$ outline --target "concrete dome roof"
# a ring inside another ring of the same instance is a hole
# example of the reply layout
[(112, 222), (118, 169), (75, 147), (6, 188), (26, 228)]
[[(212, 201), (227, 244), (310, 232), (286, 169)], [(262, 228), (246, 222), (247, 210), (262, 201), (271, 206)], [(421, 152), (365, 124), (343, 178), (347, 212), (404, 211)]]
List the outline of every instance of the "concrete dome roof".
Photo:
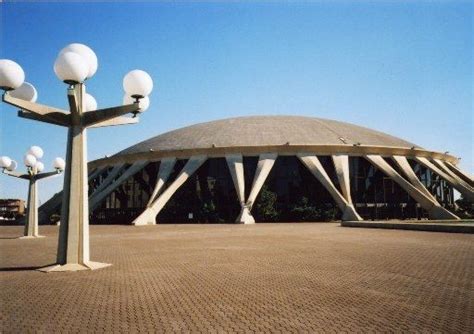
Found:
[(124, 155), (156, 151), (169, 151), (203, 149), (208, 149), (214, 147), (245, 147), (289, 145), (297, 145), (301, 146), (312, 145), (350, 145), (357, 144), (361, 145), (410, 148), (416, 145), (399, 138), (377, 131), (347, 123), (332, 120), (299, 116), (250, 116), (218, 120), (209, 122), (201, 123), (171, 131), (146, 140), (119, 152), (117, 155)]

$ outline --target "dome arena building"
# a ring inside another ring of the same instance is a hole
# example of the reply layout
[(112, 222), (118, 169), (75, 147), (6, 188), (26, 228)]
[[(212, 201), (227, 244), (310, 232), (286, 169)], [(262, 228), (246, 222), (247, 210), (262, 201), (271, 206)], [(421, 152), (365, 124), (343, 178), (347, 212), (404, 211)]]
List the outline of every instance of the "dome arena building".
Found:
[[(332, 120), (295, 116), (254, 116), (225, 119), (193, 125), (162, 134), (132, 146), (112, 156), (89, 162), (89, 206), (91, 223), (118, 223), (140, 225), (160, 223), (208, 223), (227, 222), (246, 223), (278, 221), (296, 222), (301, 221), (393, 219), (460, 219), (455, 215), (454, 188), (469, 202), (474, 202), (473, 178), (456, 167), (459, 159), (448, 154), (430, 151), (399, 138), (363, 127)], [(57, 194), (39, 209), (44, 220), (60, 208), (61, 195)]]

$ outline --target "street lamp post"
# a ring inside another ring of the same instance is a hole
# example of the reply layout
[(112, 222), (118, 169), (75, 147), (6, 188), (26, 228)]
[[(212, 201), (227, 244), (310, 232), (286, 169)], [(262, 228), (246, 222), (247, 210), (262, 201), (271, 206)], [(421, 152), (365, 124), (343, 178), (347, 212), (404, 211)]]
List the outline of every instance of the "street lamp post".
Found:
[[(124, 101), (132, 99), (132, 103), (116, 107), (96, 110), (97, 106), (94, 98), (86, 92), (84, 81), (92, 77), (97, 69), (97, 58), (94, 52), (87, 46), (75, 43), (67, 46), (60, 52), (53, 67), (57, 76), (68, 85), (67, 94), (70, 112), (16, 98), (9, 91), (20, 86), (25, 74), (20, 66), (10, 60), (0, 60), (0, 86), (5, 92), (2, 99), (6, 103), (20, 108), (18, 116), (47, 123), (68, 127), (66, 159), (61, 215), (61, 220), (56, 264), (40, 270), (45, 271), (71, 271), (91, 269), (97, 269), (110, 265), (102, 263), (90, 261), (89, 248), (89, 223), (87, 165), (87, 141), (86, 132), (87, 128), (129, 124), (133, 124), (139, 122), (136, 114), (145, 111), (149, 103), (148, 96), (151, 92), (153, 87), (152, 79), (146, 72), (139, 70), (133, 70), (124, 77), (123, 84), (126, 94)], [(133, 117), (124, 117), (124, 115), (132, 112)]]
[(59, 174), (64, 170), (65, 164), (64, 160), (60, 158), (56, 158), (53, 163), (55, 171), (42, 173), (44, 169), (44, 164), (38, 159), (41, 159), (43, 155), (43, 150), (37, 146), (32, 146), (24, 157), (24, 162), (27, 169), (26, 173), (15, 172), (17, 165), (16, 161), (12, 160), (7, 156), (0, 157), (0, 168), (3, 168), (3, 173), (10, 176), (28, 180), (29, 182), (29, 186), (27, 206), (27, 214), (23, 238), (35, 238), (40, 237), (38, 230), (38, 196), (37, 181), (46, 178)]

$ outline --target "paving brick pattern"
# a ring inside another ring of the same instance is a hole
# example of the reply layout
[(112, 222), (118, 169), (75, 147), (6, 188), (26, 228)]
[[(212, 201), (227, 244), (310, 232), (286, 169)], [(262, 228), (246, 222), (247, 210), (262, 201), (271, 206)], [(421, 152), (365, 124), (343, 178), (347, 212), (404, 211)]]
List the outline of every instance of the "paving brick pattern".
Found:
[(45, 274), (31, 269), (54, 263), (57, 240), (57, 226), (40, 226), (40, 232), (48, 238), (33, 240), (10, 239), (23, 233), (21, 227), (0, 227), (0, 332), (16, 332), (239, 332), (401, 332), (409, 331), (474, 333), (474, 235), (408, 231), (342, 228), (337, 224), (257, 224), (252, 226), (234, 225), (164, 225), (140, 227), (126, 226), (91, 226), (92, 260), (113, 263), (112, 267), (95, 271)]

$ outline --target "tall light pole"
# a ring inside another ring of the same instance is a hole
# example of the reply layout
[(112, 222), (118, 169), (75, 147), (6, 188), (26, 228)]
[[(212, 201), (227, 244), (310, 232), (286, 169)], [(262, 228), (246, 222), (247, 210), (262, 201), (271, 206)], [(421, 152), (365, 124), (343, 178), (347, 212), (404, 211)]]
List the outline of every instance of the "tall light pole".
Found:
[(44, 169), (44, 164), (38, 159), (41, 159), (43, 155), (43, 150), (37, 146), (32, 146), (25, 155), (24, 162), (27, 169), (26, 173), (15, 172), (17, 165), (16, 161), (13, 160), (6, 156), (0, 157), (0, 168), (3, 168), (3, 173), (10, 176), (28, 180), (29, 182), (29, 186), (27, 206), (27, 214), (23, 238), (35, 238), (40, 237), (38, 230), (38, 196), (37, 181), (49, 177), (56, 175), (64, 170), (65, 164), (64, 160), (61, 158), (56, 158), (53, 163), (53, 165), (56, 171), (41, 173)]
[[(63, 126), (68, 128), (66, 160), (58, 247), (56, 264), (40, 269), (47, 272), (54, 271), (71, 271), (102, 268), (110, 264), (90, 261), (89, 248), (89, 228), (87, 152), (87, 145), (86, 128), (138, 123), (138, 119), (135, 114), (145, 111), (149, 104), (148, 95), (152, 92), (153, 82), (151, 78), (146, 72), (139, 70), (133, 70), (124, 77), (123, 84), (126, 95), (123, 101), (128, 101), (130, 96), (133, 102), (122, 106), (96, 110), (97, 106), (94, 98), (86, 92), (84, 81), (91, 78), (97, 70), (97, 58), (94, 52), (88, 47), (82, 44), (73, 43), (67, 46), (59, 53), (54, 65), (54, 70), (57, 76), (68, 85), (67, 94), (70, 112), (16, 98), (9, 91), (19, 87), (24, 79), (24, 73), (19, 65), (9, 60), (0, 60), (0, 88), (6, 91), (2, 98), (3, 102), (20, 108), (18, 116), (47, 123)], [(129, 113), (133, 113), (134, 117), (123, 117)]]

